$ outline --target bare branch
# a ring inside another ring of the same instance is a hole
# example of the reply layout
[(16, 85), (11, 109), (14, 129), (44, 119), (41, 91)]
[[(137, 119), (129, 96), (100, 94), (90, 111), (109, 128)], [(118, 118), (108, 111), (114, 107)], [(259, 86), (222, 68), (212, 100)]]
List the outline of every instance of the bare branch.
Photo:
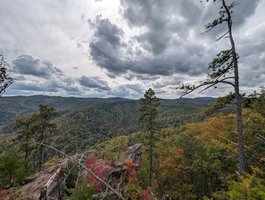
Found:
[(187, 88), (186, 91), (179, 97), (181, 98), (186, 95), (191, 93), (196, 90), (202, 87), (206, 86), (208, 86), (200, 91), (201, 92), (202, 92), (218, 84), (218, 83), (222, 83), (231, 85), (231, 86), (235, 87), (234, 83), (227, 81), (225, 80), (229, 79), (233, 79), (235, 77), (226, 77), (220, 80), (216, 79), (218, 80), (210, 81), (205, 81), (202, 83), (198, 85), (191, 88)]
[(265, 137), (259, 134), (258, 133), (256, 137), (260, 140), (265, 144)]
[(229, 32), (228, 30), (227, 32), (226, 32), (218, 38), (217, 37), (216, 41), (219, 41), (226, 36)]
[(206, 30), (204, 33), (206, 33), (210, 31), (218, 25), (223, 23), (224, 22), (228, 21), (228, 19), (226, 18), (224, 19), (217, 19), (210, 23), (205, 26)]
[(49, 148), (54, 150), (55, 151), (59, 153), (65, 157), (69, 159), (73, 162), (77, 164), (85, 170), (97, 180), (103, 184), (109, 189), (120, 199), (125, 200), (125, 198), (118, 192), (102, 179), (94, 173), (83, 164), (78, 161), (80, 160), (77, 160), (74, 158), (68, 155), (56, 148), (52, 146), (46, 145), (48, 144), (41, 143), (34, 141), (33, 142), (39, 145), (41, 145)]
[(235, 87), (235, 84), (231, 82), (227, 81), (225, 81), (221, 80), (221, 81), (218, 82), (220, 83), (229, 84), (230, 85), (234, 87)]

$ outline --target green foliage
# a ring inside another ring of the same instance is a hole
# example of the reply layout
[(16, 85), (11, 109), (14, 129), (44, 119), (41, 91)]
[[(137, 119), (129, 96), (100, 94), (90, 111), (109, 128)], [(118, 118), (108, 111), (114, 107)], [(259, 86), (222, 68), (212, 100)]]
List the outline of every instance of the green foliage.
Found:
[(120, 160), (123, 158), (128, 146), (128, 137), (126, 136), (120, 136), (115, 138), (114, 138), (111, 140), (106, 141), (97, 145), (93, 146), (93, 149), (96, 150), (97, 156), (102, 158), (106, 158), (115, 162)]
[(20, 154), (14, 149), (9, 149), (0, 155), (0, 186), (9, 185), (15, 182), (16, 181), (23, 179), (24, 175), (24, 171), (22, 162), (20, 158)]
[[(235, 119), (235, 114), (220, 114), (204, 121), (196, 120), (201, 122), (187, 124), (179, 128), (173, 128), (172, 122), (178, 117), (176, 113), (183, 113), (183, 115), (190, 116), (195, 112), (204, 107), (207, 103), (196, 103), (186, 100), (177, 103), (169, 100), (163, 100), (160, 108), (156, 110), (158, 120), (152, 123), (161, 123), (172, 128), (160, 129), (153, 132), (153, 154), (155, 158), (153, 164), (153, 178), (152, 185), (158, 198), (166, 194), (172, 199), (244, 199), (264, 199), (264, 176), (252, 171), (251, 166), (259, 167), (260, 171), (264, 171), (265, 161), (265, 146), (262, 139), (265, 135), (265, 118), (259, 111), (264, 103), (255, 104), (260, 100), (260, 96), (251, 100), (250, 109), (245, 109), (243, 113), (244, 120), (246, 152), (249, 159), (246, 177), (238, 180), (237, 173), (237, 139)], [(21, 180), (24, 175), (23, 158), (25, 154), (25, 146), (21, 144), (27, 141), (25, 139), (27, 135), (38, 140), (43, 126), (48, 124), (60, 123), (64, 130), (70, 127), (71, 133), (67, 139), (62, 137), (61, 144), (70, 143), (72, 138), (77, 138), (79, 145), (78, 152), (87, 149), (83, 146), (81, 139), (86, 137), (96, 139), (90, 144), (97, 143), (104, 134), (104, 139), (114, 137), (110, 140), (97, 144), (93, 148), (95, 155), (115, 162), (121, 160), (124, 156), (128, 146), (137, 143), (143, 143), (143, 152), (141, 165), (137, 175), (137, 184), (125, 184), (123, 189), (125, 198), (137, 199), (143, 188), (150, 186), (149, 177), (150, 138), (147, 132), (137, 132), (128, 136), (113, 137), (120, 134), (129, 133), (126, 124), (131, 127), (137, 123), (137, 102), (123, 103), (117, 103), (83, 108), (66, 116), (60, 116), (54, 122), (52, 117), (40, 117), (39, 113), (35, 114), (36, 120), (27, 128), (27, 121), (31, 117), (27, 117), (18, 120), (19, 127), (18, 142), (23, 155), (5, 151), (0, 157), (0, 179), (4, 185)], [(70, 199), (91, 199), (95, 191), (85, 180), (76, 187), (75, 183), (78, 171), (74, 170), (69, 176), (71, 176), (66, 184), (68, 188), (76, 188), (70, 190)], [(79, 135), (74, 132), (75, 128), (71, 127), (76, 121), (77, 130), (89, 129), (90, 130)], [(51, 141), (50, 129), (45, 129), (43, 136), (47, 135), (45, 142)], [(55, 165), (60, 158), (57, 157), (47, 162), (45, 166)], [(230, 97), (226, 97), (216, 101), (221, 105), (225, 102), (230, 101)], [(10, 181), (7, 169), (11, 169), (14, 179)], [(35, 156), (38, 149), (34, 149), (30, 154), (30, 159)], [(45, 151), (46, 156), (44, 161), (52, 156), (51, 152)], [(2, 143), (8, 146), (9, 141), (5, 139)], [(132, 115), (128, 115), (131, 109), (136, 109)], [(190, 120), (182, 118), (181, 124)], [(98, 132), (98, 138), (93, 137)], [(1, 163), (7, 163), (11, 168)], [(75, 164), (72, 164), (69, 169), (73, 168)], [(151, 119), (147, 117), (145, 123)], [(64, 127), (62, 122), (67, 122)], [(31, 126), (33, 132), (29, 131)], [(97, 114), (98, 118), (94, 119)]]
[(95, 191), (93, 187), (88, 184), (86, 180), (83, 180), (78, 186), (74, 188), (69, 191), (71, 194), (68, 199), (69, 200), (91, 200), (95, 198), (92, 198), (95, 193)]
[(143, 188), (148, 188), (146, 187), (150, 186), (149, 171), (150, 170), (149, 167), (150, 167), (149, 164), (148, 153), (145, 147), (143, 150), (142, 160), (141, 163), (141, 167), (137, 175), (137, 178), (139, 182), (139, 185)]
[(32, 164), (32, 160), (29, 159), (31, 153), (34, 148), (34, 147), (31, 141), (31, 137), (33, 136), (34, 132), (31, 126), (33, 125), (33, 124), (36, 120), (37, 119), (35, 114), (33, 115), (28, 117), (20, 118), (16, 119), (16, 126), (18, 129), (19, 130), (16, 136), (17, 138), (15, 139), (19, 141), (19, 146), (20, 150), (24, 152), (24, 167), (27, 175), (29, 173), (30, 169), (30, 164)]
[[(53, 154), (48, 151), (40, 144), (50, 142), (50, 138), (56, 135), (57, 128), (55, 123), (51, 121), (57, 114), (56, 109), (47, 105), (39, 105), (39, 112), (30, 115), (26, 117), (21, 117), (16, 120), (16, 127), (18, 131), (14, 140), (14, 145), (16, 144), (23, 153), (23, 158), (24, 156), (23, 162), (26, 173), (27, 176), (34, 171), (34, 166), (38, 165), (38, 168), (41, 169), (42, 164), (52, 156)], [(32, 141), (34, 140), (38, 143), (37, 145)]]
[[(159, 185), (159, 193), (163, 195), (166, 191), (172, 198), (199, 199), (206, 198), (225, 199), (227, 195), (224, 191), (228, 191), (229, 183), (232, 180), (236, 180), (237, 176), (236, 172), (237, 152), (236, 144), (237, 138), (235, 120), (235, 114), (222, 115), (223, 114), (198, 123), (189, 124), (179, 129), (167, 129), (161, 130), (160, 137), (156, 144), (158, 156), (158, 161), (159, 167), (157, 171), (156, 179)], [(265, 122), (262, 116), (248, 109), (243, 112), (245, 132), (247, 151), (251, 166), (259, 166), (264, 170), (264, 157), (265, 147), (257, 136), (257, 134), (265, 136), (263, 125)], [(146, 172), (145, 155), (143, 155), (143, 162), (138, 179), (140, 183), (145, 181), (144, 175)]]
[(158, 98), (155, 95), (155, 93), (153, 89), (149, 88), (145, 93), (143, 98), (140, 99), (140, 105), (139, 109), (141, 116), (140, 114), (139, 121), (142, 123), (146, 126), (147, 130), (154, 129), (154, 127), (153, 126), (158, 115), (158, 107), (160, 106), (160, 102)]
[(226, 106), (231, 104), (232, 102), (235, 98), (235, 94), (233, 93), (229, 93), (229, 94), (223, 97), (220, 97), (216, 99), (214, 103), (207, 107), (203, 112), (204, 115), (212, 115), (212, 114), (217, 112), (221, 110), (224, 111), (225, 109), (229, 112), (231, 112), (232, 109), (231, 108), (227, 108)]
[(209, 65), (209, 69), (213, 70), (212, 71), (209, 75), (208, 73), (209, 78), (214, 79), (216, 79), (223, 76), (223, 75), (228, 74), (231, 70), (235, 69), (233, 67), (233, 63), (232, 50), (230, 49), (228, 50), (223, 50), (219, 53), (216, 56), (213, 60)]
[[(116, 136), (127, 135), (139, 131), (141, 128), (138, 122), (139, 110), (138, 112), (139, 101), (116, 98), (103, 99), (54, 97), (42, 96), (33, 96), (29, 97), (1, 97), (0, 106), (0, 134), (1, 132), (8, 134), (13, 132), (14, 122), (17, 117), (22, 118), (31, 116), (34, 113), (38, 113), (38, 104), (46, 104), (57, 108), (59, 115), (54, 118), (53, 122), (57, 123), (59, 132), (57, 136), (52, 135), (52, 138), (58, 137), (56, 140), (56, 147), (63, 150), (67, 153), (74, 153), (76, 150), (88, 147)], [(158, 111), (157, 123), (157, 128), (176, 127), (184, 123), (197, 119), (191, 116), (205, 107), (215, 100), (212, 98), (197, 98), (194, 99), (161, 100), (161, 105)], [(4, 144), (4, 146), (0, 146), (2, 148), (7, 145)]]
[(158, 115), (158, 107), (160, 106), (160, 102), (158, 98), (155, 95), (155, 93), (153, 89), (149, 88), (145, 93), (143, 98), (140, 99), (140, 105), (139, 109), (140, 113), (139, 121), (144, 125), (148, 134), (148, 152), (149, 158), (148, 156), (149, 162), (149, 185), (152, 185), (152, 176), (154, 171), (153, 167), (154, 151), (154, 145), (155, 139), (154, 135), (156, 127), (155, 126), (155, 122)]
[(140, 187), (134, 184), (129, 184), (125, 186), (124, 191), (124, 196), (126, 199), (137, 200), (139, 199), (139, 196), (141, 189)]
[(38, 152), (38, 157), (37, 159), (39, 171), (41, 168), (43, 163), (48, 159), (46, 155), (47, 155), (47, 151), (46, 153), (43, 145), (40, 144), (45, 144), (47, 143), (49, 138), (53, 135), (56, 134), (57, 128), (57, 124), (51, 121), (57, 114), (57, 112), (55, 108), (47, 105), (41, 105), (43, 104), (39, 105), (39, 112), (35, 114), (32, 115), (35, 121), (34, 125), (32, 129), (35, 133), (35, 137), (37, 142), (39, 143), (37, 148)]
[(233, 181), (230, 183), (229, 192), (229, 196), (231, 200), (245, 199), (250, 200), (264, 200), (265, 198), (265, 184), (264, 177), (260, 179), (254, 171), (254, 174), (246, 174), (244, 178), (242, 178), (238, 181)]
[(262, 87), (260, 92), (259, 93), (255, 92), (254, 93), (254, 94), (250, 96), (250, 100), (251, 102), (250, 107), (255, 110), (255, 111), (259, 113), (264, 117), (265, 117), (265, 87)]
[[(153, 186), (156, 190), (158, 197), (162, 197), (166, 193), (173, 199), (183, 198), (186, 199), (227, 199), (229, 195), (229, 190), (234, 191), (231, 184), (238, 178), (237, 174), (238, 168), (236, 167), (237, 159), (237, 139), (235, 119), (235, 114), (231, 113), (229, 114), (220, 114), (201, 122), (187, 124), (179, 128), (173, 128), (161, 129), (156, 136), (157, 138), (154, 142), (155, 148), (153, 152), (156, 156), (153, 167), (154, 174), (153, 179)], [(265, 152), (265, 146), (257, 135), (265, 136), (265, 128), (264, 130), (265, 119), (260, 114), (249, 109), (245, 109), (243, 113), (244, 121), (246, 145), (250, 166), (259, 166), (261, 170), (264, 170)], [(128, 141), (128, 145), (132, 145), (136, 143), (143, 143), (143, 152), (141, 166), (137, 174), (138, 185), (140, 189), (150, 186), (149, 177), (149, 153), (148, 149), (149, 141), (147, 132), (138, 132), (127, 136), (115, 138), (95, 146), (97, 155), (102, 155), (108, 152), (112, 155), (114, 155), (118, 152), (113, 149), (120, 149), (122, 155), (126, 150), (121, 141)], [(136, 195), (136, 191), (134, 186), (126, 186), (127, 189)], [(257, 187), (261, 188), (264, 187), (264, 183), (262, 180)], [(252, 176), (252, 171), (249, 167), (247, 172)], [(262, 179), (262, 175), (255, 178)], [(111, 156), (110, 157), (115, 158), (115, 156)]]

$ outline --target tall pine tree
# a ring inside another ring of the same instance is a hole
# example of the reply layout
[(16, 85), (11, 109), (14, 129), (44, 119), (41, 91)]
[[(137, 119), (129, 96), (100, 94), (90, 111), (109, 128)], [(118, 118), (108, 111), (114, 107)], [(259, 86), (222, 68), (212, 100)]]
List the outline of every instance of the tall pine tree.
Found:
[[(221, 0), (219, 1), (213, 0), (214, 3), (220, 4), (220, 8), (218, 11), (219, 17), (215, 19), (211, 22), (206, 25), (206, 31), (209, 31), (220, 25), (224, 23), (227, 25), (227, 31), (223, 34), (217, 40), (224, 38), (228, 38), (231, 46), (227, 49), (223, 50), (219, 53), (216, 56), (213, 60), (209, 65), (209, 69), (212, 70), (208, 75), (208, 78), (197, 85), (185, 85), (183, 84), (176, 89), (181, 89), (185, 92), (180, 96), (182, 97), (192, 92), (197, 89), (202, 88), (202, 91), (206, 90), (212, 87), (216, 87), (217, 84), (225, 84), (233, 87), (234, 92), (235, 96), (235, 104), (237, 128), (238, 139), (239, 171), (239, 175), (242, 176), (245, 170), (246, 160), (245, 156), (244, 139), (242, 117), (242, 109), (241, 96), (239, 90), (239, 76), (238, 57), (232, 31), (232, 24), (233, 26), (232, 18), (233, 8), (237, 5), (235, 2), (227, 3), (226, 0)], [(207, 3), (210, 0), (206, 0)]]
[(139, 120), (145, 127), (148, 134), (148, 146), (149, 166), (149, 177), (150, 185), (152, 184), (153, 166), (153, 161), (154, 141), (155, 121), (158, 115), (158, 107), (160, 106), (160, 102), (158, 98), (155, 95), (155, 93), (153, 89), (149, 88), (145, 93), (143, 98), (140, 99), (140, 106), (139, 110), (141, 114), (139, 118)]
[(38, 167), (40, 171), (41, 169), (43, 164), (46, 159), (46, 155), (44, 150), (45, 150), (43, 145), (40, 145), (46, 143), (49, 137), (56, 132), (57, 127), (55, 123), (51, 121), (54, 117), (58, 114), (55, 108), (47, 105), (40, 105), (39, 108), (39, 113), (36, 114), (37, 122), (32, 128), (35, 132), (36, 136), (35, 136), (38, 143), (39, 143), (38, 150)]
[(31, 163), (29, 158), (30, 156), (31, 151), (34, 149), (31, 139), (32, 138), (34, 133), (33, 128), (35, 124), (36, 124), (38, 119), (38, 115), (37, 114), (33, 114), (27, 117), (23, 117), (16, 119), (16, 128), (18, 129), (17, 138), (19, 142), (20, 149), (23, 153), (24, 151), (24, 166), (26, 175), (30, 174), (29, 173), (29, 163)]

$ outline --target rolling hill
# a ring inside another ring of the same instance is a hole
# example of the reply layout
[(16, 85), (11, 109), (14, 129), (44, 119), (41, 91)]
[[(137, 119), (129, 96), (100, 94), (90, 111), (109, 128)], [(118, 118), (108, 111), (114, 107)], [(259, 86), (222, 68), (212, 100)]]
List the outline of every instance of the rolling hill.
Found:
[[(63, 97), (41, 96), (32, 96), (24, 97), (21, 96), (17, 97), (0, 97), (0, 134), (7, 134), (15, 132), (14, 125), (15, 120), (17, 117), (26, 116), (38, 110), (38, 104), (47, 104), (54, 107), (59, 111), (59, 116), (54, 120), (57, 122), (59, 129), (59, 133), (56, 140), (58, 147), (65, 147), (66, 143), (69, 146), (67, 150), (69, 153), (78, 147), (92, 145), (98, 142), (120, 135), (127, 135), (141, 129), (138, 119), (138, 100), (134, 100), (119, 98), (85, 98)], [(185, 122), (191, 121), (192, 117), (191, 116), (213, 102), (214, 98), (196, 98), (194, 99), (161, 99), (160, 114), (158, 118), (158, 128), (171, 127), (176, 127)]]

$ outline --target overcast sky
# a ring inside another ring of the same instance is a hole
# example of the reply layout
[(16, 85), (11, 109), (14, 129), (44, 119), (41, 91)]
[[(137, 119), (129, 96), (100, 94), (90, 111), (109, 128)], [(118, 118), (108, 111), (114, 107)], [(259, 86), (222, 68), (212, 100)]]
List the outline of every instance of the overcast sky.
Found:
[[(150, 87), (154, 88), (158, 97), (165, 98), (179, 98), (179, 93), (175, 88), (182, 82), (195, 83), (206, 77), (208, 64), (219, 51), (228, 47), (228, 40), (215, 41), (226, 29), (222, 27), (203, 35), (205, 25), (218, 15), (218, 6), (211, 3), (200, 3), (200, 0), (45, 0), (34, 1), (30, 0), (1, 0), (0, 15), (0, 54), (4, 55), (9, 64), (8, 70), (11, 76), (15, 78), (14, 84), (7, 89), (5, 95), (33, 95), (38, 94), (68, 96), (99, 97), (109, 97), (114, 96), (130, 98), (138, 98), (143, 96), (144, 91)], [(234, 10), (233, 16), (234, 24), (234, 37), (239, 55), (241, 91), (249, 93), (265, 84), (265, 0), (238, 0), (239, 4)], [(203, 93), (195, 93), (187, 97), (204, 96), (219, 96), (224, 95), (232, 89), (228, 87), (221, 86), (216, 89), (209, 90)]]

